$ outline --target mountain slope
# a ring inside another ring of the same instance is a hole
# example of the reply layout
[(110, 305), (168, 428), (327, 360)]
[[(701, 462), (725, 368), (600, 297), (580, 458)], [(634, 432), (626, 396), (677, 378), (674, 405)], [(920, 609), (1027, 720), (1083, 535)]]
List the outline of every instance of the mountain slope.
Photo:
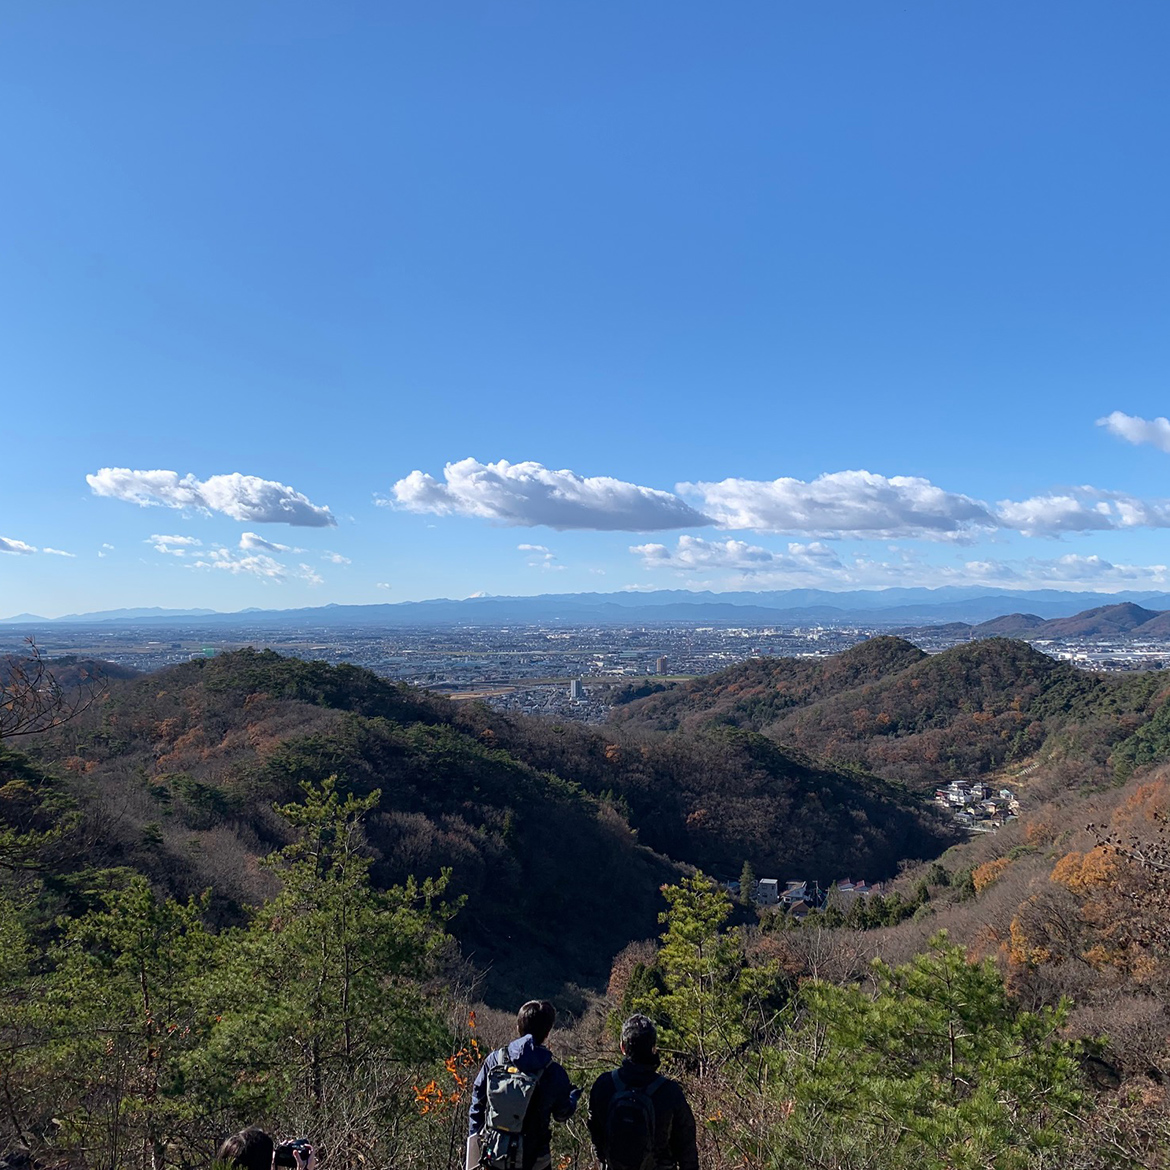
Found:
[[(626, 728), (700, 727), (722, 722), (761, 731), (780, 744), (825, 760), (926, 789), (955, 778), (982, 776), (1012, 761), (1025, 761), (1040, 751), (1067, 760), (1069, 773), (1079, 766), (1099, 779), (1126, 771), (1131, 754), (1145, 763), (1156, 756), (1163, 738), (1154, 723), (1166, 700), (1170, 675), (1155, 672), (1124, 675), (1093, 674), (1053, 660), (1025, 643), (999, 638), (969, 641), (930, 658), (892, 651), (889, 638), (872, 640), (815, 667), (806, 660), (754, 660), (682, 687), (633, 702), (613, 715)], [(889, 669), (874, 669), (869, 676), (851, 669), (876, 642), (878, 664), (889, 663)], [(809, 679), (852, 676), (857, 685), (818, 690)], [(1139, 733), (1146, 739), (1128, 749), (1125, 742)], [(834, 661), (847, 667), (842, 674), (834, 670)]]
[(1035, 638), (1063, 638), (1106, 637), (1128, 634), (1161, 616), (1158, 611), (1149, 610), (1133, 603), (1123, 603), (1090, 609), (1069, 617), (1053, 619), (1036, 626), (1031, 630), (1029, 636)]
[(703, 676), (614, 710), (611, 722), (655, 730), (692, 729), (712, 720), (758, 730), (780, 718), (785, 712), (881, 679), (926, 659), (924, 652), (900, 638), (886, 636), (871, 639), (835, 656), (818, 659), (766, 657), (755, 658), (714, 674)]
[(881, 781), (807, 761), (758, 736), (732, 730), (668, 737), (651, 744), (578, 726), (503, 717), (481, 706), (463, 707), (360, 670), (242, 650), (111, 685), (106, 703), (30, 745), (65, 777), (89, 827), (76, 867), (130, 865), (181, 896), (213, 887), (216, 918), (229, 922), (269, 889), (257, 859), (285, 840), (272, 803), (298, 798), (301, 783), (337, 775), (344, 789), (360, 794), (380, 789), (381, 800), (367, 823), (376, 880), (387, 885), (452, 867), (451, 893), (467, 901), (452, 927), (469, 958), (488, 974), (489, 995), (502, 998), (555, 992), (565, 979), (584, 985), (603, 982), (613, 955), (631, 940), (657, 933), (658, 889), (692, 864), (735, 877), (745, 859), (764, 870), (831, 880), (841, 866), (879, 878), (893, 873), (903, 858), (933, 856), (950, 842), (949, 830), (908, 793)]
[(972, 634), (977, 637), (1015, 637), (1028, 634), (1044, 623), (1044, 619), (1034, 614), (1026, 613), (1013, 613), (981, 623), (972, 629)]

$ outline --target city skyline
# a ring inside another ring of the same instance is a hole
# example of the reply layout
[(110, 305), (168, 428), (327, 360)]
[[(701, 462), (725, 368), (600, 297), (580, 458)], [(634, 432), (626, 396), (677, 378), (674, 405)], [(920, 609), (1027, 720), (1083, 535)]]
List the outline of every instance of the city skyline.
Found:
[(0, 616), (151, 606), (228, 610), (627, 589), (743, 590), (957, 585), (1112, 592), (1170, 589), (1170, 427), (1166, 404), (1170, 165), (1152, 148), (1170, 89), (1160, 59), (1170, 14), (1151, 2), (1109, 12), (1081, 3), (945, 11), (926, 3), (831, 12), (750, 4), (732, 17), (689, 3), (670, 9), (505, 3), (490, 10), (212, 3), (192, 12), (117, 2), (98, 11), (52, 2), (6, 13), (0, 72), (10, 143), (0, 174), (9, 198), (0, 283), (9, 457), (0, 467)]

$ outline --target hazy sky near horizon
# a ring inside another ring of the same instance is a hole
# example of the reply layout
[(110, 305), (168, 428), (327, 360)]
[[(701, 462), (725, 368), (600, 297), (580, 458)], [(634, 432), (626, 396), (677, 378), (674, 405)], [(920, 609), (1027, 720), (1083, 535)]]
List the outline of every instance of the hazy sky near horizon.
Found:
[(0, 462), (0, 616), (150, 605), (228, 609), (644, 587), (738, 589), (965, 584), (1112, 590), (1170, 588), (1170, 153), (1170, 7), (1161, 2), (803, 3), (373, 3), (207, 0), (199, 4), (39, 2), (0, 11), (0, 350), (6, 456)]

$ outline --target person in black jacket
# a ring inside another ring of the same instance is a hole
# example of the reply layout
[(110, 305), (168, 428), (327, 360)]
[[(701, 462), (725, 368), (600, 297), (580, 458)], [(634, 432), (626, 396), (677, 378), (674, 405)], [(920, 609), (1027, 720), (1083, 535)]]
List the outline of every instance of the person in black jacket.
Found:
[(680, 1084), (658, 1073), (657, 1033), (654, 1023), (645, 1015), (635, 1014), (624, 1022), (621, 1035), (622, 1066), (614, 1073), (605, 1073), (598, 1077), (590, 1089), (588, 1127), (595, 1152), (603, 1166), (607, 1165), (607, 1139), (610, 1105), (619, 1089), (648, 1089), (654, 1116), (653, 1150), (656, 1170), (699, 1170), (695, 1121)]

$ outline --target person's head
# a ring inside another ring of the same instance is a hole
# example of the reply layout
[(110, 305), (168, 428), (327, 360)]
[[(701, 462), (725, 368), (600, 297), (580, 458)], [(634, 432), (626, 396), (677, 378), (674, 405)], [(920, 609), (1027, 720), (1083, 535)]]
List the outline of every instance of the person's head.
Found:
[(249, 1127), (225, 1140), (218, 1151), (217, 1161), (232, 1167), (238, 1167), (242, 1170), (271, 1170), (275, 1143), (267, 1133), (258, 1127)]
[(644, 1014), (638, 1013), (628, 1018), (622, 1025), (620, 1044), (622, 1053), (631, 1060), (643, 1063), (649, 1063), (655, 1055), (657, 1043), (657, 1030), (652, 1020)]
[(557, 1016), (556, 1009), (551, 1002), (544, 1000), (527, 1002), (520, 1008), (517, 1018), (517, 1036), (531, 1035), (535, 1044), (543, 1044), (554, 1026)]

